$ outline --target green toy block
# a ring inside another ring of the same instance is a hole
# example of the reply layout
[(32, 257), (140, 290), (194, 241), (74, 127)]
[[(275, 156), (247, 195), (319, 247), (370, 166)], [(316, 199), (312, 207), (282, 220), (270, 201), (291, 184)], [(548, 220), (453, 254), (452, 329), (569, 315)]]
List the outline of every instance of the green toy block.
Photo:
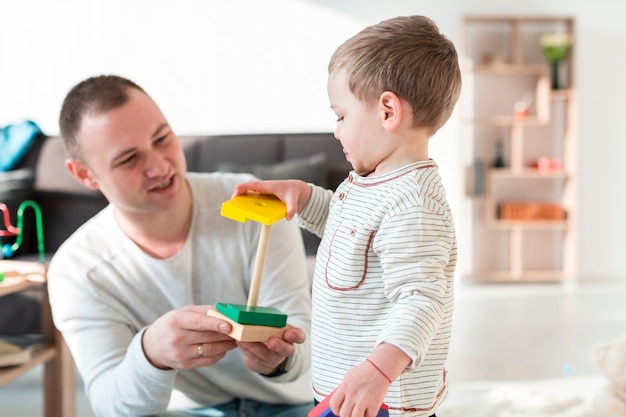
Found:
[(275, 308), (271, 307), (256, 307), (238, 304), (231, 304), (217, 303), (216, 308), (217, 310), (234, 321), (240, 324), (258, 325), (272, 327), (284, 327), (287, 322), (287, 315)]

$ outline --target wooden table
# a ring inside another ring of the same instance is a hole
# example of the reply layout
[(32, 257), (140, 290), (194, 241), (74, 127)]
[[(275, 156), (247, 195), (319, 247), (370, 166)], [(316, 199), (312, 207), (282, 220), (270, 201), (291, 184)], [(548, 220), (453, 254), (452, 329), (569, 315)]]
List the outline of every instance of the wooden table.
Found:
[(0, 260), (0, 271), (5, 273), (5, 277), (0, 284), (0, 297), (33, 288), (41, 288), (42, 292), (42, 332), (48, 346), (36, 352), (32, 360), (28, 363), (17, 366), (0, 368), (0, 386), (5, 384), (22, 375), (34, 367), (43, 364), (44, 368), (44, 379), (43, 383), (44, 397), (44, 417), (75, 417), (76, 408), (75, 389), (75, 373), (73, 359), (61, 335), (54, 326), (50, 309), (46, 279), (46, 265), (35, 262)]

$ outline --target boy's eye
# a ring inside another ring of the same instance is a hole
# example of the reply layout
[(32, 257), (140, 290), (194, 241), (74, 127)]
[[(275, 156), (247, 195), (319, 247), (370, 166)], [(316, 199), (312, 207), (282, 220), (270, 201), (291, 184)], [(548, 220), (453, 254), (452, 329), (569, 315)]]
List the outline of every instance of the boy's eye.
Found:
[(344, 117), (342, 116), (340, 117), (338, 117), (336, 121), (338, 123), (343, 121)]

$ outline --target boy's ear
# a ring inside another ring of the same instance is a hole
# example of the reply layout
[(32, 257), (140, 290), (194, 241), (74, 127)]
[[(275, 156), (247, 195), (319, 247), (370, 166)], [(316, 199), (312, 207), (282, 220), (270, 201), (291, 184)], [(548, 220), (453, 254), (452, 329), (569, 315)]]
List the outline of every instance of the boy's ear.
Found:
[(393, 131), (398, 127), (402, 119), (402, 108), (401, 101), (395, 93), (388, 91), (384, 91), (379, 98), (379, 104), (382, 114), (383, 121), (382, 119), (383, 128), (388, 131)]
[(80, 161), (76, 159), (71, 158), (66, 160), (65, 164), (67, 169), (70, 173), (76, 180), (78, 182), (88, 188), (95, 190), (99, 188), (98, 183), (93, 177), (89, 169), (85, 164)]

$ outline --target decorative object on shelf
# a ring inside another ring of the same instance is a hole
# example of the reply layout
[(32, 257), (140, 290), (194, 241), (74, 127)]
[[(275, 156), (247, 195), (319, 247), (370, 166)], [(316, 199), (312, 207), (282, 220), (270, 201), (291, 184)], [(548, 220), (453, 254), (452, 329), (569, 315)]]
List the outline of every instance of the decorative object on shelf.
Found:
[(531, 106), (534, 100), (533, 93), (532, 91), (527, 91), (522, 98), (514, 103), (514, 116), (519, 119), (523, 119), (527, 118), (530, 114), (531, 110)]
[(476, 160), (474, 163), (474, 195), (483, 195), (485, 192), (484, 186), (485, 182), (485, 163), (481, 160)]
[(0, 230), (0, 236), (15, 236), (17, 240), (12, 244), (6, 244), (2, 245), (0, 253), (0, 258), (11, 258), (15, 252), (20, 248), (23, 240), (23, 219), (24, 211), (27, 207), (31, 207), (35, 214), (35, 218), (39, 256), (41, 264), (45, 263), (45, 255), (43, 231), (42, 213), (38, 204), (32, 200), (25, 200), (18, 206), (17, 215), (17, 227), (11, 226), (8, 209), (5, 204), (0, 202), (0, 209), (3, 213), (5, 230)]
[(493, 163), (493, 168), (504, 168), (506, 165), (504, 159), (504, 146), (502, 140), (498, 140), (496, 143), (496, 150), (495, 157)]
[(495, 67), (499, 66), (506, 65), (506, 59), (501, 52), (487, 52), (482, 55), (480, 62), (482, 66), (489, 67)]
[(559, 204), (553, 203), (531, 202), (504, 202), (500, 204), (500, 220), (519, 220), (523, 221), (544, 220), (565, 220), (565, 210)]
[(560, 63), (569, 56), (572, 44), (572, 35), (565, 33), (546, 33), (541, 36), (540, 41), (540, 45), (545, 56), (551, 65), (552, 77), (552, 89), (561, 89), (561, 84), (559, 74)]
[(530, 167), (536, 168), (540, 173), (548, 173), (563, 172), (563, 166), (561, 161), (555, 158), (545, 157), (541, 157), (536, 160)]
[(522, 119), (528, 117), (530, 113), (530, 109), (529, 105), (525, 102), (520, 100), (514, 103), (514, 113), (515, 117)]
[(39, 349), (46, 346), (46, 344), (42, 334), (26, 334), (22, 335), (4, 335), (0, 336), (0, 367), (13, 366), (28, 363), (32, 359), (35, 352)]

